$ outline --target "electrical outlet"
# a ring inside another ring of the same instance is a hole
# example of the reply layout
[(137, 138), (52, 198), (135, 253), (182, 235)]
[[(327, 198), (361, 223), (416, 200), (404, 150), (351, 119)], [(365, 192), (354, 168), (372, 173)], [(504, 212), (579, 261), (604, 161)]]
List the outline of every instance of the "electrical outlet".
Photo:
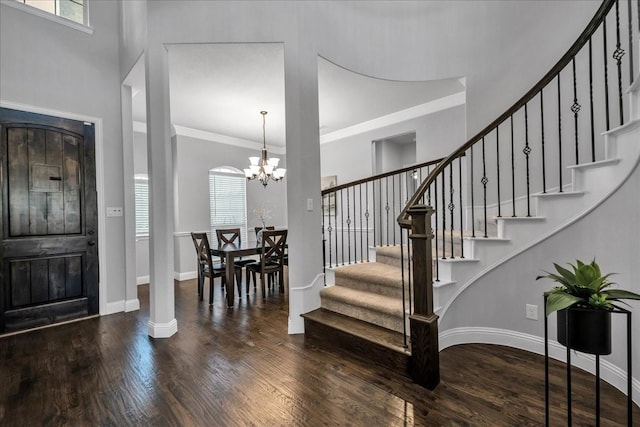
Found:
[(538, 320), (538, 305), (526, 304), (526, 318), (529, 319), (534, 320)]
[(107, 217), (122, 217), (123, 215), (123, 208), (121, 207), (107, 207)]
[(313, 211), (313, 200), (312, 198), (308, 198), (307, 201), (307, 211)]

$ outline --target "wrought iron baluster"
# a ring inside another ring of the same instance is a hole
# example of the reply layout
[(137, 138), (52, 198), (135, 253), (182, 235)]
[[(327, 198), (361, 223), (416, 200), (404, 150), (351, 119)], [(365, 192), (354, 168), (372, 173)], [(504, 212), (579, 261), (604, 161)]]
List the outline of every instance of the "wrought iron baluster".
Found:
[[(408, 256), (408, 294), (409, 310), (409, 314), (413, 314), (413, 310), (412, 297), (413, 296), (412, 289), (412, 262), (413, 258), (412, 253), (412, 246), (409, 237), (409, 230), (406, 230), (407, 235), (407, 239), (408, 245), (407, 244), (408, 252), (407, 250)], [(427, 230), (429, 231), (432, 229), (430, 228)]]
[(541, 145), (542, 167), (542, 179), (543, 193), (546, 193), (546, 182), (545, 159), (545, 144), (544, 121), (544, 106), (543, 95), (543, 91), (541, 88), (540, 93), (540, 104), (541, 126)]
[(459, 196), (459, 201), (460, 223), (460, 236), (461, 254), (461, 258), (465, 258), (464, 255), (463, 234), (464, 230), (463, 221), (463, 215), (462, 192), (463, 192), (462, 187), (463, 183), (462, 182), (462, 155), (458, 157), (458, 164), (459, 192), (458, 190)]
[(471, 204), (471, 218), (472, 234), (472, 238), (475, 238), (475, 216), (474, 193), (474, 158), (473, 153), (474, 145), (471, 145), (470, 150), (470, 182)]
[(354, 263), (357, 263), (358, 258), (357, 257), (357, 250), (358, 246), (357, 237), (357, 221), (356, 210), (357, 204), (356, 191), (356, 187), (354, 186), (352, 187), (353, 191), (353, 221), (352, 219), (353, 227), (353, 232), (354, 254)]
[(326, 267), (327, 263), (326, 252), (326, 246), (327, 242), (325, 234), (325, 218), (324, 214), (325, 204), (326, 195), (321, 197), (321, 208), (323, 213), (322, 218), (322, 242), (323, 266), (324, 284), (326, 287)]
[(525, 118), (525, 148), (522, 150), (525, 155), (526, 161), (526, 182), (527, 204), (527, 217), (531, 217), (530, 204), (530, 184), (529, 161), (529, 156), (532, 150), (529, 145), (528, 130), (528, 110), (527, 108), (528, 104), (524, 104)]
[(482, 141), (482, 154), (483, 176), (481, 179), (481, 183), (483, 184), (483, 201), (484, 207), (483, 205), (484, 213), (484, 237), (486, 238), (488, 237), (487, 230), (487, 187), (488, 179), (486, 175), (486, 170), (485, 147), (485, 139), (483, 136)]
[(367, 252), (366, 250), (367, 262), (371, 261), (370, 260), (369, 257), (369, 215), (370, 217), (369, 210), (369, 202), (368, 204), (369, 198), (368, 199), (369, 190), (368, 192), (369, 185), (365, 183), (365, 200), (366, 208), (365, 213), (366, 235), (366, 244)]
[(605, 108), (605, 115), (606, 131), (610, 130), (610, 124), (609, 101), (608, 75), (607, 40), (606, 15), (603, 19), (603, 44), (604, 66), (604, 86)]
[(621, 48), (620, 31), (619, 1), (616, 0), (615, 5), (616, 27), (616, 48), (613, 54), (613, 58), (616, 60), (617, 64), (618, 86), (619, 115), (619, 123), (621, 126), (624, 122), (623, 101), (622, 80), (622, 76), (621, 61), (625, 53), (625, 51)]
[(562, 116), (561, 101), (561, 88), (560, 73), (558, 73), (557, 78), (558, 100), (558, 157), (559, 179), (559, 192), (561, 193), (563, 192), (562, 161), (562, 141), (561, 120)]
[(386, 244), (388, 247), (389, 243), (389, 212), (390, 208), (389, 203), (389, 194), (388, 175), (385, 179), (386, 195), (385, 199), (386, 223)]
[[(328, 226), (327, 230), (329, 235), (328, 239), (329, 241), (328, 247), (329, 249), (329, 268), (333, 267), (332, 262), (332, 232), (333, 230), (331, 222), (331, 200), (332, 194), (336, 194), (334, 193), (329, 193), (328, 196), (329, 196), (328, 203), (329, 205), (327, 210), (328, 214)], [(323, 209), (323, 216), (324, 218), (324, 213), (325, 211)]]
[[(395, 218), (395, 199), (396, 201), (395, 194), (395, 181), (396, 175), (392, 175), (392, 203), (391, 207), (392, 217)], [(396, 243), (396, 223), (397, 222), (393, 221), (393, 245), (397, 244)]]
[(345, 260), (344, 245), (344, 207), (343, 190), (340, 190), (340, 196), (341, 201), (340, 205), (340, 209), (341, 237), (341, 262), (343, 265)]
[(578, 126), (578, 114), (582, 106), (578, 103), (577, 94), (577, 82), (576, 73), (575, 56), (572, 61), (573, 77), (573, 88), (574, 96), (573, 103), (570, 110), (574, 113), (574, 124), (575, 146), (575, 165), (579, 164), (579, 149)]
[(450, 163), (449, 168), (449, 203), (448, 208), (450, 212), (450, 240), (451, 258), (455, 258), (454, 251), (454, 239), (453, 235), (454, 229), (454, 215), (455, 205), (453, 202), (454, 198), (453, 175), (453, 163)]
[(594, 114), (593, 91), (593, 74), (592, 51), (592, 39), (590, 36), (588, 45), (589, 61), (589, 87), (590, 109), (590, 126), (591, 148), (591, 161), (595, 162), (596, 159), (595, 154), (595, 143), (594, 120)]
[(497, 206), (498, 212), (497, 216), (501, 218), (501, 207), (500, 184), (500, 162), (499, 139), (499, 124), (496, 128), (496, 168), (497, 178), (496, 176), (497, 182)]
[[(373, 226), (373, 237), (372, 235), (373, 243), (374, 247), (377, 246), (376, 235), (376, 218), (378, 218), (378, 222), (380, 222), (379, 216), (379, 212), (376, 208), (376, 184), (377, 180), (376, 180), (372, 182), (372, 204)], [(378, 216), (376, 216), (376, 212), (378, 212)]]
[(349, 189), (347, 186), (346, 191), (346, 196), (347, 202), (346, 200), (347, 208), (347, 217), (346, 221), (347, 227), (347, 255), (348, 263), (351, 264), (351, 227), (350, 206), (350, 202)]
[[(632, 7), (631, 1), (627, 1), (628, 9), (628, 39), (629, 61), (629, 73), (630, 85), (634, 84), (633, 83), (634, 75), (633, 38)], [(638, 10), (637, 10), (639, 22), (639, 27), (638, 29), (640, 33), (640, 0), (638, 2)]]
[(446, 179), (445, 178), (445, 170), (444, 168), (441, 174), (442, 176), (442, 185), (441, 189), (442, 201), (442, 259), (446, 259), (446, 207), (445, 184)]
[(403, 347), (408, 349), (407, 340), (406, 320), (405, 318), (406, 314), (405, 285), (404, 262), (404, 252), (402, 230), (400, 232), (400, 252), (401, 270), (402, 292), (402, 299), (403, 331)]
[(510, 118), (511, 150), (511, 166), (512, 200), (512, 217), (516, 217), (515, 182), (515, 165), (514, 142), (514, 126), (513, 115), (511, 115)]
[[(435, 246), (435, 250), (434, 255), (436, 259), (438, 256), (438, 232), (439, 228), (438, 219), (438, 191), (437, 193), (438, 187), (438, 175), (434, 180), (434, 213), (433, 217), (435, 218), (435, 229), (434, 234)], [(439, 276), (437, 275), (438, 279), (437, 280), (438, 282)], [(437, 261), (436, 264), (437, 266)]]
[(358, 184), (359, 191), (360, 213), (359, 217), (360, 219), (360, 238), (361, 258), (361, 262), (364, 261), (363, 234), (364, 230), (363, 229), (363, 224), (362, 203), (362, 184)]

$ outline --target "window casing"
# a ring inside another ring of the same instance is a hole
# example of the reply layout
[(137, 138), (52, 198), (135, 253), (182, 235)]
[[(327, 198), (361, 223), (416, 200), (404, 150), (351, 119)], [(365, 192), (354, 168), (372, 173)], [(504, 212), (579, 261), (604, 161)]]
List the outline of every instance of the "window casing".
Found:
[(135, 175), (135, 215), (136, 237), (149, 237), (149, 200), (148, 177), (145, 175)]
[[(210, 219), (212, 236), (215, 236), (215, 230), (219, 228), (240, 228), (242, 241), (247, 243), (247, 221), (246, 198), (246, 180), (242, 171), (229, 167), (220, 167), (209, 170)], [(212, 244), (215, 245), (216, 239), (212, 238)]]
[(14, 0), (15, 2), (26, 5), (55, 16), (69, 20), (82, 25), (88, 26), (88, 0)]

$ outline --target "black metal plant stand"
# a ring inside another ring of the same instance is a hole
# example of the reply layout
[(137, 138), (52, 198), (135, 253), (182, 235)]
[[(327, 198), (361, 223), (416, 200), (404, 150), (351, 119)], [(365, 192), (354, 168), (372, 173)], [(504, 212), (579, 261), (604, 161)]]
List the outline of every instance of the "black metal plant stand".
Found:
[[(632, 374), (632, 353), (631, 330), (631, 312), (622, 308), (616, 307), (610, 312), (616, 314), (626, 314), (627, 324), (627, 426), (633, 426)], [(570, 322), (571, 316), (567, 312), (566, 333), (566, 358), (567, 380), (567, 425), (571, 427), (572, 421), (571, 377), (571, 361)], [(549, 426), (550, 421), (549, 412), (549, 365), (548, 342), (548, 316), (545, 315), (545, 401), (545, 425)], [(600, 355), (595, 353), (596, 381), (596, 426), (600, 426)], [(566, 310), (587, 310), (582, 308), (571, 307)], [(544, 305), (546, 308), (547, 297), (545, 294), (544, 301)]]

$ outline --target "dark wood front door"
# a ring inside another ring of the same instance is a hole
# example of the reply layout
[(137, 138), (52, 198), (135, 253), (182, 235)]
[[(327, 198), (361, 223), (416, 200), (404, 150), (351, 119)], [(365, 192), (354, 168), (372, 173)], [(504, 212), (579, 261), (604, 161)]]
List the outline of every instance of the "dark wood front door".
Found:
[(30, 328), (98, 313), (97, 201), (96, 197), (94, 124), (3, 108), (0, 108), (0, 189), (1, 193), (0, 230), (2, 237), (0, 243), (0, 333)]

